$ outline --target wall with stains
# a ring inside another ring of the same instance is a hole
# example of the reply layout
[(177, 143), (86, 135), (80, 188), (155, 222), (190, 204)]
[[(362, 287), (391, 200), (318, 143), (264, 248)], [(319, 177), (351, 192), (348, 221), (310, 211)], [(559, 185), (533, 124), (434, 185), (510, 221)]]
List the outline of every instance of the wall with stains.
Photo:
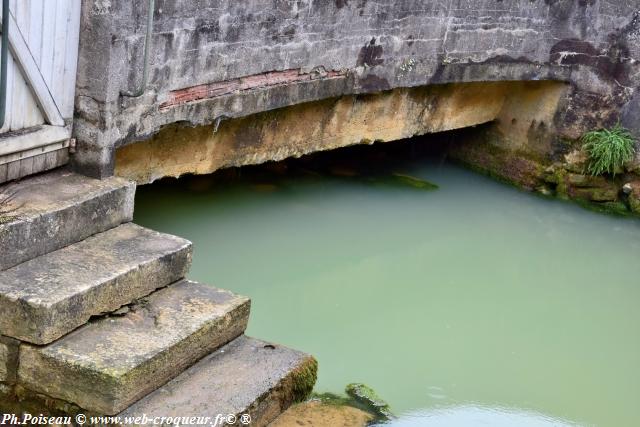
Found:
[(369, 144), (394, 141), (413, 136), (476, 126), (490, 122), (501, 116), (504, 109), (513, 110), (513, 104), (535, 92), (535, 104), (520, 104), (518, 118), (536, 120), (540, 123), (551, 120), (559, 99), (568, 87), (563, 83), (544, 81), (540, 82), (501, 82), (449, 84), (391, 90), (377, 94), (344, 96), (282, 108), (246, 117), (226, 120), (217, 125), (190, 127), (171, 125), (146, 141), (127, 145), (116, 150), (116, 174), (143, 184), (168, 176), (178, 177), (186, 173), (207, 174), (223, 168), (263, 163), (356, 144)]
[(639, 131), (640, 91), (640, 0), (241, 0), (156, 0), (148, 87), (142, 97), (132, 99), (121, 94), (136, 88), (142, 78), (142, 62), (147, 9), (147, 0), (83, 0), (83, 20), (77, 90), (75, 130), (79, 148), (74, 161), (83, 172), (102, 177), (113, 173), (115, 148), (150, 137), (167, 125), (218, 125), (223, 121), (298, 104), (342, 96), (448, 83), (517, 80), (554, 80), (571, 84), (554, 118), (556, 138), (576, 139), (586, 130), (622, 119), (627, 126)]

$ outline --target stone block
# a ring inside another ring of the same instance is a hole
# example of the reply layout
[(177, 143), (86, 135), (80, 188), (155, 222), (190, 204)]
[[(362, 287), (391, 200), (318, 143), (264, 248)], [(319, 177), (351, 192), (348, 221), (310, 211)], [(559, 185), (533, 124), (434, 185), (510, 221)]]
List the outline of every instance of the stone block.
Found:
[(37, 344), (47, 344), (87, 322), (91, 316), (107, 313), (148, 294), (156, 289), (170, 284), (182, 278), (190, 266), (191, 256), (191, 243), (181, 238), (160, 233), (132, 224), (126, 224), (91, 237), (81, 242), (26, 262), (0, 273), (0, 334)]
[(181, 373), (185, 369), (217, 348), (242, 334), (247, 325), (250, 305), (249, 299), (223, 290), (187, 281), (182, 281), (158, 291), (133, 306), (123, 315), (103, 317), (90, 323), (47, 346), (41, 347), (23, 344), (20, 353), (18, 380), (20, 385), (42, 394), (73, 403), (86, 410), (110, 415), (120, 412), (137, 400), (158, 388)]
[(10, 214), (10, 220), (0, 226), (0, 248), (11, 248), (0, 253), (0, 270), (4, 270), (21, 263), (80, 241), (92, 235), (109, 229), (132, 220), (135, 190), (134, 184), (124, 179), (113, 177), (101, 181), (68, 172), (60, 171), (29, 178), (3, 188), (8, 192), (16, 192), (16, 197), (12, 207), (16, 210)]
[(139, 416), (143, 414), (158, 416), (185, 416), (204, 417), (219, 414), (233, 414), (240, 422), (242, 415), (249, 415), (253, 426), (266, 426), (292, 404), (304, 400), (311, 392), (316, 380), (317, 370), (317, 363), (314, 358), (304, 353), (255, 339), (242, 336), (206, 357), (164, 386), (137, 402), (120, 415)]

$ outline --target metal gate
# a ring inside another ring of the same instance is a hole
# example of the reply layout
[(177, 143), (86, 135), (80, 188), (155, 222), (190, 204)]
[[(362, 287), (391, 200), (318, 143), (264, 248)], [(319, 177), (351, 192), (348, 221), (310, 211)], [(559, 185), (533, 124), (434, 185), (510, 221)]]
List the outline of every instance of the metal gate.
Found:
[(4, 122), (0, 130), (0, 183), (66, 164), (68, 160), (68, 151), (73, 113), (80, 21), (81, 0), (3, 0), (3, 9), (9, 7), (8, 20), (3, 14), (3, 22), (8, 24), (8, 33), (2, 28), (3, 40), (8, 40), (8, 53), (6, 63), (6, 86), (0, 95), (4, 96), (5, 108)]

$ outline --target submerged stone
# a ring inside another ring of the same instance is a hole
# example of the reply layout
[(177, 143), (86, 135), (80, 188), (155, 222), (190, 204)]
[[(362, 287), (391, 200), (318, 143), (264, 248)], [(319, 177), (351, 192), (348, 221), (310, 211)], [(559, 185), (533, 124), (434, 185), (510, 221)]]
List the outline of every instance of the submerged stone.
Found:
[(617, 200), (618, 196), (618, 188), (613, 185), (611, 185), (604, 187), (580, 188), (574, 188), (570, 190), (570, 194), (573, 198), (577, 198), (589, 200), (595, 202), (613, 202)]
[(353, 383), (348, 385), (347, 385), (345, 390), (347, 394), (359, 403), (365, 406), (379, 419), (386, 420), (393, 418), (393, 415), (388, 404), (384, 400), (380, 398), (372, 388), (360, 383)]
[(600, 204), (605, 212), (608, 213), (625, 216), (629, 215), (629, 209), (625, 203), (621, 201), (614, 201), (610, 202), (605, 202)]
[(630, 214), (629, 207), (622, 201), (596, 202), (591, 200), (581, 199), (578, 198), (573, 200), (583, 207), (589, 210), (600, 213), (617, 215), (622, 216), (627, 216)]
[(408, 175), (397, 173), (392, 173), (392, 174), (379, 177), (374, 176), (366, 178), (366, 182), (373, 185), (383, 187), (388, 186), (396, 188), (410, 188), (422, 191), (432, 191), (439, 188), (437, 185), (423, 179)]
[(392, 176), (394, 182), (405, 185), (410, 186), (417, 189), (428, 190), (434, 190), (439, 188), (438, 185), (432, 183), (426, 180), (408, 175), (399, 173), (393, 173)]
[(556, 195), (560, 198), (599, 203), (608, 202), (617, 202), (620, 191), (619, 185), (611, 179), (601, 176), (594, 176), (577, 173), (570, 173), (560, 167), (545, 176), (545, 182), (556, 185)]

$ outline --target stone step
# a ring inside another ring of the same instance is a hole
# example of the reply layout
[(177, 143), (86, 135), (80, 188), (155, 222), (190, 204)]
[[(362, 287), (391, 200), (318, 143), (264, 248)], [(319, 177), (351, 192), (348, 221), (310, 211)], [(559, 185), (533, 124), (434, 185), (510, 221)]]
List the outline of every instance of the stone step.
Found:
[(135, 184), (122, 179), (113, 177), (101, 181), (64, 171), (57, 171), (22, 180), (16, 184), (0, 186), (0, 194), (16, 192), (15, 200), (11, 205), (15, 211), (0, 218), (0, 270), (4, 270), (26, 261), (82, 240), (92, 235), (109, 229), (132, 220), (134, 202)]
[(18, 384), (27, 389), (75, 404), (88, 411), (110, 415), (120, 412), (139, 399), (168, 382), (204, 356), (242, 334), (246, 327), (250, 308), (249, 299), (226, 291), (188, 281), (182, 281), (155, 292), (131, 306), (126, 314), (101, 317), (45, 347), (21, 344), (18, 371)]
[(185, 276), (191, 261), (191, 243), (181, 238), (156, 232), (133, 224), (127, 223), (82, 241), (0, 272), (0, 334), (36, 344), (47, 344), (86, 323), (91, 316), (107, 313), (174, 282)]
[(222, 423), (220, 419), (217, 425), (246, 425), (246, 420), (251, 419), (250, 426), (266, 426), (293, 403), (305, 399), (312, 390), (317, 375), (317, 363), (313, 357), (301, 352), (248, 337), (242, 336), (204, 358), (167, 384), (139, 401), (121, 413), (122, 417), (183, 417), (196, 417), (201, 419), (189, 425), (214, 425), (214, 419), (206, 420), (205, 416), (215, 418), (217, 414), (235, 416), (236, 423)]

